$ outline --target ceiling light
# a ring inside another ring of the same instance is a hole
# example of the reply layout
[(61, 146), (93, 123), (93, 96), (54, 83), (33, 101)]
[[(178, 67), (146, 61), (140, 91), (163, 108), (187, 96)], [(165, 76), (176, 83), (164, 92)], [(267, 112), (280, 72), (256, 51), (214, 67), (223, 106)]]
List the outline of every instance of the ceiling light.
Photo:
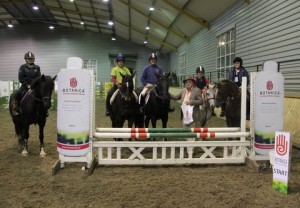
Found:
[(53, 30), (54, 28), (55, 27), (51, 25), (50, 24), (49, 29)]
[(110, 0), (101, 0), (106, 3), (107, 2)]
[(117, 39), (114, 37), (112, 37), (111, 40), (115, 41)]
[(147, 44), (148, 43), (147, 40), (144, 40), (144, 44)]
[(150, 7), (149, 9), (150, 11), (154, 11), (154, 7)]
[(149, 30), (150, 30), (150, 27), (148, 26), (144, 29)]
[(34, 9), (32, 10), (38, 10), (39, 8), (35, 2), (32, 8)]
[(113, 25), (114, 24), (113, 21), (108, 21), (108, 25)]
[(14, 27), (13, 26), (13, 23), (12, 25), (11, 21), (8, 21), (10, 22), (6, 25), (10, 28)]
[(70, 0), (70, 2), (73, 2), (75, 0)]
[(80, 24), (83, 25), (84, 25), (84, 22), (81, 21)]

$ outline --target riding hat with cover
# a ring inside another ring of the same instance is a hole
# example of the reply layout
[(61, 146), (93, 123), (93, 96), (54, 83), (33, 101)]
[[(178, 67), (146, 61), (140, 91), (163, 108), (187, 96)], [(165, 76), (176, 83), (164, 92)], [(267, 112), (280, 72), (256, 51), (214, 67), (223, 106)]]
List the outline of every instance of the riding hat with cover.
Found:
[(157, 55), (155, 53), (151, 53), (149, 56), (148, 61), (150, 61), (150, 59), (156, 59), (157, 61)]
[(121, 61), (125, 62), (125, 56), (121, 54), (117, 54), (119, 55), (116, 57), (116, 62)]
[(35, 59), (35, 55), (31, 52), (29, 51), (25, 53), (24, 58), (25, 59)]
[(243, 61), (242, 58), (238, 57), (235, 57), (233, 61), (233, 63), (238, 62), (239, 62), (241, 66), (243, 65)]
[(204, 67), (200, 66), (199, 65), (196, 69), (196, 74), (201, 73), (205, 74), (203, 73), (205, 73)]

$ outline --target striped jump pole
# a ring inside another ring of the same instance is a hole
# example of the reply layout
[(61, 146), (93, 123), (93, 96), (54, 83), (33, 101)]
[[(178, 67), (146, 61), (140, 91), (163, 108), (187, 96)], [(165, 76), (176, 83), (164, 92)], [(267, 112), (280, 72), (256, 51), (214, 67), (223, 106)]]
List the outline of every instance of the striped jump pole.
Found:
[(165, 133), (184, 132), (202, 133), (209, 132), (236, 132), (240, 131), (240, 128), (238, 127), (229, 127), (231, 128), (226, 127), (222, 128), (96, 128), (97, 133), (98, 132), (102, 132), (109, 133), (109, 132), (114, 133)]
[(164, 133), (135, 133), (137, 132), (129, 133), (123, 133), (103, 132), (97, 132), (93, 135), (97, 138), (135, 138), (139, 139), (156, 138), (231, 138), (248, 137), (250, 136), (250, 132), (221, 132), (213, 132), (197, 133), (185, 132), (187, 133), (182, 132)]

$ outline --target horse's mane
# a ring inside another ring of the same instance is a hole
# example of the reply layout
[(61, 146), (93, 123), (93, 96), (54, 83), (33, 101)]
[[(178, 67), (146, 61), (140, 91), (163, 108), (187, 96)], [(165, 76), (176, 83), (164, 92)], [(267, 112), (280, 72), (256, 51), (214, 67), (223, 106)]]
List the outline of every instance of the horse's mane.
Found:
[(225, 83), (226, 84), (227, 83), (233, 86), (237, 89), (239, 89), (237, 85), (232, 81), (227, 79), (224, 79), (223, 81), (222, 79), (220, 83)]

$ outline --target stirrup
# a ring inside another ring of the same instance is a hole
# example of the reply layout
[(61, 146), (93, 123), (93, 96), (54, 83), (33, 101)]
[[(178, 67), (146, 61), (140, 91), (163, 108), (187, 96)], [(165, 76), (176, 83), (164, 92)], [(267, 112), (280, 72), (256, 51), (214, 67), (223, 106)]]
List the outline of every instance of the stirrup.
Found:
[(16, 110), (13, 110), (12, 112), (13, 116), (17, 116), (21, 114)]
[(143, 105), (142, 108), (141, 106), (139, 110), (141, 114), (144, 114), (145, 113), (145, 109)]

